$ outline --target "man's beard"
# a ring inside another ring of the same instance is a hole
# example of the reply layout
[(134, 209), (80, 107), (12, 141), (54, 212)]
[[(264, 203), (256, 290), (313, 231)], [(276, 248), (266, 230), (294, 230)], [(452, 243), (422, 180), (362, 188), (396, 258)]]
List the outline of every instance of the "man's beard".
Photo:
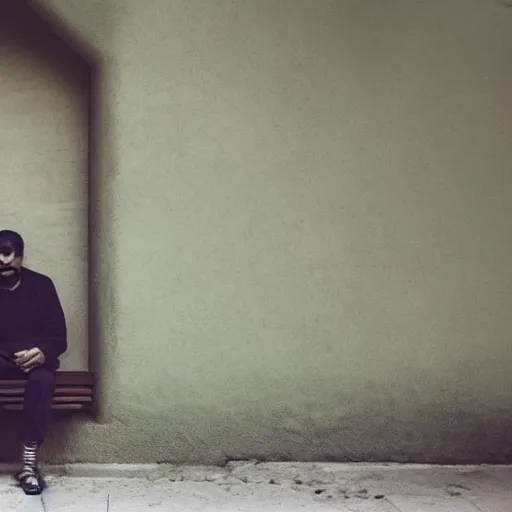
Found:
[(15, 268), (11, 267), (0, 269), (0, 288), (7, 289), (14, 287), (18, 282), (20, 278), (20, 269)]

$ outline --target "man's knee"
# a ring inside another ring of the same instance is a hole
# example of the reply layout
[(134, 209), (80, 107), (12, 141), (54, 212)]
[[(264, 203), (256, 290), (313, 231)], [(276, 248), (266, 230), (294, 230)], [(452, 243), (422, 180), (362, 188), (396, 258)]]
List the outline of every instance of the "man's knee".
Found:
[(53, 390), (55, 386), (56, 377), (55, 372), (46, 368), (36, 368), (29, 372), (28, 377), (28, 383), (39, 388), (43, 388), (49, 390)]

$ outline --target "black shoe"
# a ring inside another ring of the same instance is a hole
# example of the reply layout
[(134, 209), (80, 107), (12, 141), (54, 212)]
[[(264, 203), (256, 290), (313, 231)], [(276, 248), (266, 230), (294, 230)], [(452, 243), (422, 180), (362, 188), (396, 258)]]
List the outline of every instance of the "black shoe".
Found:
[(27, 470), (23, 470), (16, 475), (16, 480), (17, 479), (22, 489), (26, 495), (40, 495), (43, 491), (45, 486), (43, 480), (38, 472), (34, 472)]

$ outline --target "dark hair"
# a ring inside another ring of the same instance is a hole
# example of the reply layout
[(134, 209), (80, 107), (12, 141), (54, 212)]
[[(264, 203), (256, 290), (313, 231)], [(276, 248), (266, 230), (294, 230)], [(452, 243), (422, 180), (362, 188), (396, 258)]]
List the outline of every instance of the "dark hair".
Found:
[(23, 256), (24, 250), (24, 241), (22, 237), (16, 232), (8, 230), (2, 230), (0, 233), (0, 247), (4, 244), (8, 245), (13, 247), (15, 252), (17, 256)]

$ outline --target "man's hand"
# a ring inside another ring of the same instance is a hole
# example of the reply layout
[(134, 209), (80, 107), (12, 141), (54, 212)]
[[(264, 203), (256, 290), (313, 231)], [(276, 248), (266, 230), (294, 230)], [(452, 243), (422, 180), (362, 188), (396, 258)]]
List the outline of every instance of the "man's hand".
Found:
[(46, 359), (44, 353), (38, 348), (33, 348), (33, 349), (21, 351), (14, 354), (16, 358), (15, 363), (26, 373), (37, 367), (43, 365)]

